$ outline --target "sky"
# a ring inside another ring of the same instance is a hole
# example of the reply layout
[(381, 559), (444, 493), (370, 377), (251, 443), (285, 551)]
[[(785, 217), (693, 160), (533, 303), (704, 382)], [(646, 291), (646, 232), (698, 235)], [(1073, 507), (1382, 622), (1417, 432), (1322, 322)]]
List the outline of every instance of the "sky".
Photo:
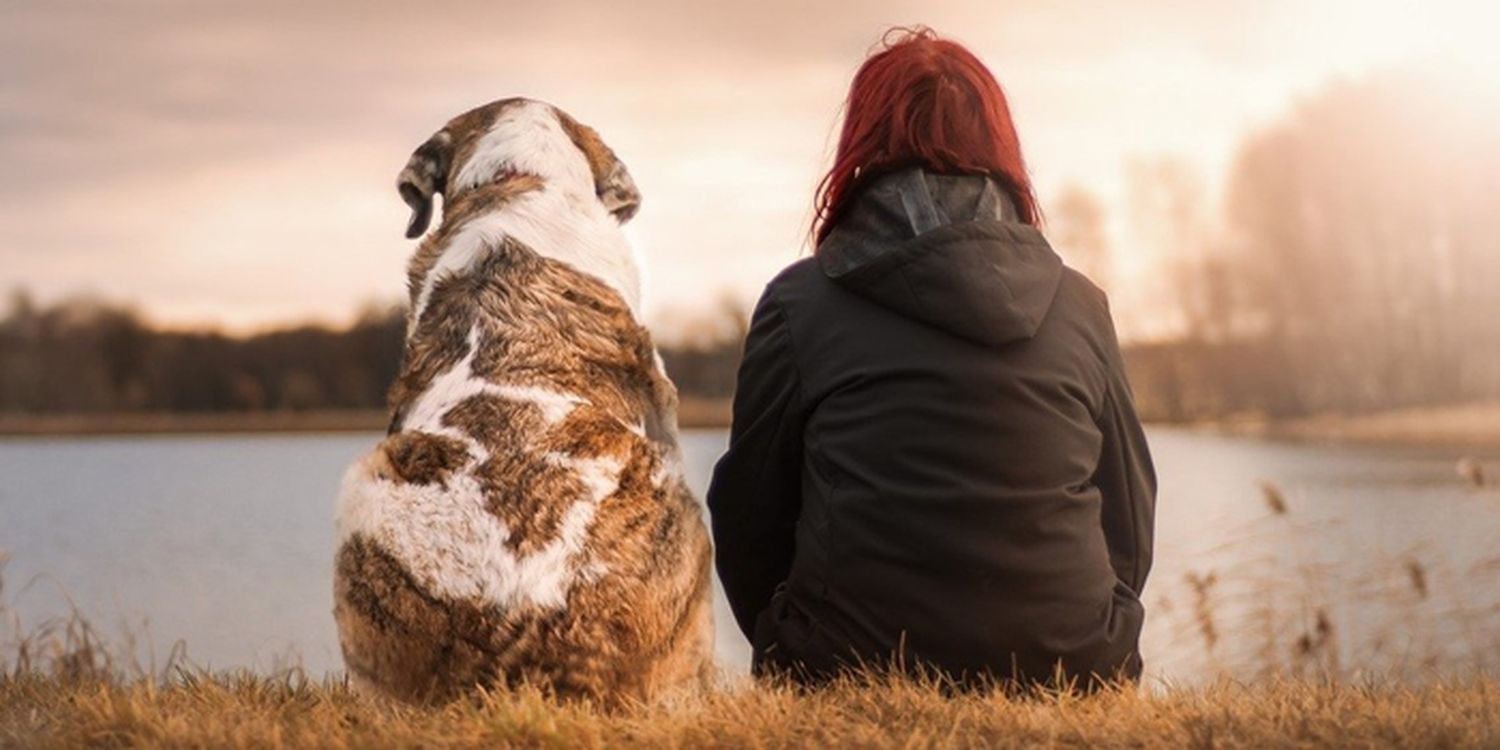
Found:
[(598, 130), (629, 167), (645, 199), (628, 232), (646, 261), (646, 322), (668, 329), (729, 299), (751, 302), (774, 272), (803, 255), (812, 192), (832, 152), (842, 100), (853, 72), (889, 25), (922, 23), (969, 46), (989, 65), (1006, 90), (1042, 206), (1070, 185), (1096, 193), (1106, 207), (1117, 274), (1108, 285), (1125, 335), (1148, 327), (1156, 251), (1130, 236), (1125, 173), (1140, 160), (1171, 159), (1193, 170), (1212, 196), (1241, 140), (1335, 78), (1406, 67), (1460, 66), (1493, 75), (1500, 67), (1489, 33), (1500, 26), (1500, 10), (1484, 2), (1060, 0), (698, 3), (620, 2), (123, 2), (0, 0), (0, 290), (27, 288), (42, 302), (82, 293), (134, 304), (153, 322), (171, 326), (214, 325), (242, 332), (305, 319), (347, 323), (361, 305), (402, 299), (405, 261), (416, 245), (401, 236), (407, 214), (393, 181), (412, 150), (452, 116), (490, 100), (521, 94), (550, 101)]

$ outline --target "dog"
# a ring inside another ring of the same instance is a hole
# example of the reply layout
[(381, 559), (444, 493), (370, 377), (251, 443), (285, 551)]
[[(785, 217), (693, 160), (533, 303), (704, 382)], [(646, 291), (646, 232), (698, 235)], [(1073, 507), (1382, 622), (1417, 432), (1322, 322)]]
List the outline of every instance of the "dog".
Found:
[(391, 419), (387, 437), (347, 470), (338, 499), (334, 610), (347, 671), (355, 685), (379, 695), (411, 702), (443, 702), (477, 687), (535, 685), (551, 693), (605, 703), (654, 698), (710, 680), (712, 663), (710, 545), (698, 504), (684, 482), (676, 425), (677, 396), (640, 316), (639, 268), (621, 228), (637, 211), (641, 198), (626, 168), (595, 131), (545, 102), (514, 97), (482, 106), (455, 118), (416, 149), (398, 179), (398, 192), (412, 210), (405, 235), (415, 240), (428, 230), (435, 195), (443, 195), (442, 222), (420, 244), (408, 266), (410, 304), (403, 364), (389, 395)]

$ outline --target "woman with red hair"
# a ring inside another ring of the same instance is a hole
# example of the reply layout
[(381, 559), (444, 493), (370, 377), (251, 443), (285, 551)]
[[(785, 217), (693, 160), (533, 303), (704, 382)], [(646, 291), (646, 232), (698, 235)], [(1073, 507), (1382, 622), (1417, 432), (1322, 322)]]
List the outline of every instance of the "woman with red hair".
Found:
[(938, 672), (964, 684), (1132, 679), (1140, 675), (1141, 592), (1151, 563), (1156, 483), (1145, 437), (1135, 414), (1105, 296), (1083, 276), (1064, 266), (1038, 229), (1040, 217), (1004, 94), (987, 68), (964, 47), (921, 29), (901, 30), (861, 66), (853, 81), (834, 164), (818, 190), (814, 256), (794, 263), (768, 284), (753, 316), (736, 390), (730, 448), (717, 465), (708, 494), (720, 577), (738, 623), (754, 647), (754, 670), (816, 683), (855, 666), (881, 665)]

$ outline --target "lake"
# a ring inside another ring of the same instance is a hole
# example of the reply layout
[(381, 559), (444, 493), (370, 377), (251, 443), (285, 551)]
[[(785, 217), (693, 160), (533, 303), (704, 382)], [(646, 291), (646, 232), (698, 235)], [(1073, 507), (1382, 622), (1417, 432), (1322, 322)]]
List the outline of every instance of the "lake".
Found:
[[(1239, 676), (1319, 670), (1347, 676), (1394, 673), (1414, 678), (1500, 669), (1500, 493), (1466, 487), (1454, 469), (1460, 454), (1440, 449), (1291, 443), (1155, 427), (1149, 433), (1161, 480), (1156, 563), (1145, 597), (1149, 618), (1142, 646), (1152, 680), (1183, 684), (1222, 674)], [(134, 634), (141, 661), (163, 660), (172, 642), (185, 641), (192, 663), (213, 668), (248, 667), (266, 671), (298, 663), (318, 673), (341, 668), (331, 611), (332, 507), (345, 465), (380, 439), (377, 434), (77, 438), (0, 440), (0, 551), (9, 553), (3, 597), (25, 628), (68, 611), (71, 602), (109, 637)], [(691, 484), (701, 494), (727, 435), (721, 431), (691, 431), (683, 437)], [(749, 652), (721, 599), (717, 603), (719, 660), (730, 671), (744, 671)]]

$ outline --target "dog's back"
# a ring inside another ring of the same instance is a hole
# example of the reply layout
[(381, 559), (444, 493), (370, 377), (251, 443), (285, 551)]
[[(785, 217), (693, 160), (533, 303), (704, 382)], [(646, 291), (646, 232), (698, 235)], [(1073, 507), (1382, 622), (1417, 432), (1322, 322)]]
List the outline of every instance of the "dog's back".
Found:
[[(496, 168), (497, 178), (449, 192), (443, 225), (423, 243), (412, 263), (413, 307), (405, 363), (391, 394), (393, 417), (389, 436), (347, 472), (339, 503), (335, 609), (348, 670), (359, 681), (389, 695), (412, 700), (443, 699), (474, 685), (527, 683), (596, 699), (645, 698), (705, 679), (711, 666), (710, 552), (698, 505), (685, 486), (676, 441), (675, 394), (630, 303), (630, 287), (600, 270), (629, 260), (586, 257), (625, 250), (618, 219), (600, 184), (592, 207), (548, 180), (565, 179), (511, 160)], [(501, 102), (486, 124), (472, 112), (439, 133), (455, 150), (494, 134), (508, 109)], [(407, 169), (413, 174), (438, 173), (447, 182), (487, 154), (470, 150), (465, 163)], [(578, 158), (595, 178), (623, 170), (599, 165), (582, 142)], [(580, 127), (558, 117), (558, 133)], [(522, 101), (532, 118), (539, 103)]]

